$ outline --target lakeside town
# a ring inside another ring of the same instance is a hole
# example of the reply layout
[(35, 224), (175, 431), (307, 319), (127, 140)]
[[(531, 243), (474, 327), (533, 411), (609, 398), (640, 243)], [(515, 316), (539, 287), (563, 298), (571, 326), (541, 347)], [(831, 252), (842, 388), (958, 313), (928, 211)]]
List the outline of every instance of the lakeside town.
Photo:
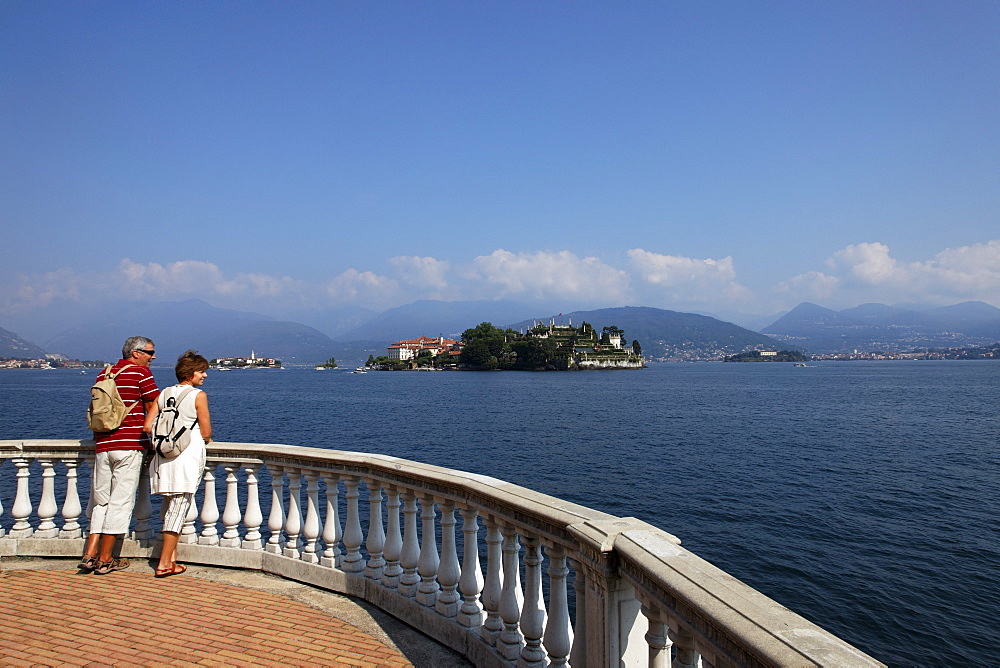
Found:
[[(419, 336), (415, 338), (397, 341), (388, 346), (385, 356), (370, 355), (364, 367), (376, 370), (416, 369), (431, 366), (435, 368), (458, 368), (462, 363), (462, 354), (466, 346), (462, 340), (439, 337)], [(810, 361), (956, 360), (985, 359), (1000, 359), (1000, 342), (990, 346), (976, 347), (932, 348), (906, 352), (856, 351), (845, 353), (802, 355)], [(106, 362), (99, 360), (74, 360), (58, 354), (49, 354), (44, 357), (30, 358), (0, 357), (0, 369), (32, 369), (39, 370), (68, 369), (85, 370), (102, 368)], [(574, 344), (573, 352), (580, 360), (594, 362), (600, 359), (627, 360), (629, 355), (637, 356), (636, 349), (626, 346), (619, 330), (614, 327), (602, 344), (599, 336), (596, 346), (579, 346)], [(252, 350), (250, 355), (215, 358), (209, 362), (214, 370), (257, 368), (282, 368), (282, 360), (255, 354)], [(678, 350), (667, 356), (642, 359), (644, 363), (695, 362), (722, 362), (733, 356), (721, 351), (714, 353)], [(556, 348), (569, 344), (573, 336), (572, 328), (543, 324), (532, 329), (541, 340), (551, 338)], [(764, 361), (787, 361), (778, 349), (757, 349), (746, 353), (754, 353)], [(324, 365), (330, 369), (337, 365), (328, 362)]]

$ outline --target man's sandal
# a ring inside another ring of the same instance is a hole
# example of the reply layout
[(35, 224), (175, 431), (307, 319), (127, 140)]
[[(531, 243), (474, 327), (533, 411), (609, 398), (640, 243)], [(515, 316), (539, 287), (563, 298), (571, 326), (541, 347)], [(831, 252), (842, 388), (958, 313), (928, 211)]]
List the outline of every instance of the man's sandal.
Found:
[(93, 571), (99, 563), (96, 557), (92, 556), (84, 555), (78, 567), (81, 571), (89, 572)]
[(108, 562), (97, 562), (97, 566), (93, 572), (101, 575), (109, 573), (113, 571), (123, 570), (129, 567), (129, 563), (126, 559), (120, 558), (114, 558)]

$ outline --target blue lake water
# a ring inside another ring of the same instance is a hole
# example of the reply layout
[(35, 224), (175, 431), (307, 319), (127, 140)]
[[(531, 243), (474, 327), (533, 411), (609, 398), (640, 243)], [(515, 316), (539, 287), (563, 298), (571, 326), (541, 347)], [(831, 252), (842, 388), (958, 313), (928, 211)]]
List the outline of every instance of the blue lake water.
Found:
[[(1000, 364), (991, 361), (811, 363), (806, 369), (786, 364), (661, 364), (642, 371), (559, 373), (353, 373), (301, 369), (212, 372), (206, 384), (217, 440), (291, 444), (380, 453), (491, 475), (607, 512), (640, 518), (679, 536), (687, 548), (881, 660), (894, 665), (1000, 665), (1000, 416)], [(93, 371), (0, 371), (0, 438), (88, 438), (83, 416)], [(153, 369), (160, 387), (173, 383), (172, 369)], [(8, 514), (12, 496), (6, 485), (0, 489)]]

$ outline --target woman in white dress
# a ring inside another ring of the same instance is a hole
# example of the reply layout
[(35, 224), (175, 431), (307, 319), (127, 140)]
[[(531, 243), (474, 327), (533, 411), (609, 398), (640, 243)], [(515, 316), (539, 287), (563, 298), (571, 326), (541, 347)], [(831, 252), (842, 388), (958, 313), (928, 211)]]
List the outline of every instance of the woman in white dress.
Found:
[(178, 407), (179, 418), (186, 424), (193, 424), (190, 443), (176, 458), (167, 459), (155, 454), (150, 464), (150, 479), (151, 493), (163, 495), (164, 514), (161, 551), (155, 577), (162, 578), (183, 573), (187, 567), (176, 563), (178, 538), (204, 473), (207, 452), (206, 447), (212, 436), (207, 394), (198, 388), (206, 381), (209, 364), (205, 358), (190, 350), (179, 357), (174, 371), (179, 383), (162, 391), (154, 407), (146, 418), (146, 430), (151, 432), (156, 416), (170, 398), (177, 398), (183, 391), (193, 388), (183, 399)]

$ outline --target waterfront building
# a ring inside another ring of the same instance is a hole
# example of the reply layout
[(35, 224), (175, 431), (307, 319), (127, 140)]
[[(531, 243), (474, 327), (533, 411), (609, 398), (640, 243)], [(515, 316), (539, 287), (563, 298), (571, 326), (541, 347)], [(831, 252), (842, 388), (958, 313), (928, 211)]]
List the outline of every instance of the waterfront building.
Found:
[(434, 338), (425, 336), (421, 336), (415, 339), (398, 341), (387, 347), (387, 355), (390, 360), (406, 361), (414, 359), (422, 353), (427, 352), (432, 356), (436, 356), (445, 351), (455, 355), (461, 354), (462, 342), (457, 340), (447, 339), (442, 336)]

